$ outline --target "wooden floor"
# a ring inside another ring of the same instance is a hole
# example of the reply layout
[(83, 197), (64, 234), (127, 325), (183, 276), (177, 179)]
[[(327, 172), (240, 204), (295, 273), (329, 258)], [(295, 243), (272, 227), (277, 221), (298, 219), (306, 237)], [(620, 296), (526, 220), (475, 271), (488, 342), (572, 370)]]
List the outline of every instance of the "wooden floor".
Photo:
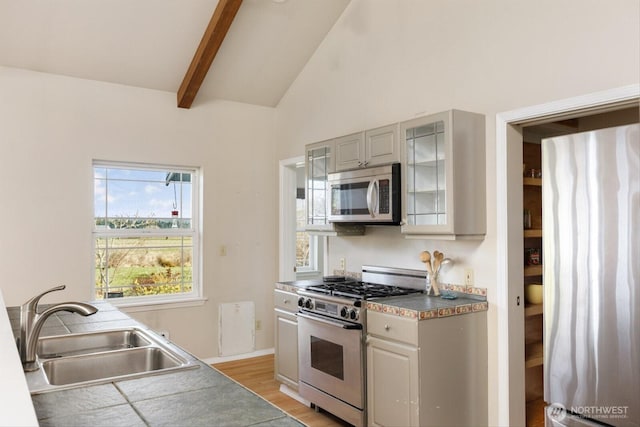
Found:
[(545, 427), (544, 413), (545, 403), (542, 399), (538, 399), (526, 403), (526, 423), (527, 427)]
[(274, 354), (252, 358), (220, 363), (211, 366), (251, 390), (301, 422), (311, 427), (341, 427), (350, 425), (326, 412), (317, 412), (285, 394), (280, 391), (280, 383), (274, 379)]

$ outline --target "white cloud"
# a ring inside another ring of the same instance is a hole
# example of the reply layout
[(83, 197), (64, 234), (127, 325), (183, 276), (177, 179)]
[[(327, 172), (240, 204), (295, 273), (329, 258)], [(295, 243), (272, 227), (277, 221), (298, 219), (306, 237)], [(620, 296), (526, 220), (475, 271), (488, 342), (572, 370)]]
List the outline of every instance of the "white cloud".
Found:
[(163, 199), (157, 199), (153, 198), (155, 199), (150, 199), (148, 203), (154, 211), (158, 213), (160, 217), (170, 216), (171, 212), (173, 209), (173, 203), (171, 200)]
[(153, 185), (146, 185), (144, 189), (145, 193), (148, 194), (153, 194), (159, 192), (160, 190), (157, 186)]

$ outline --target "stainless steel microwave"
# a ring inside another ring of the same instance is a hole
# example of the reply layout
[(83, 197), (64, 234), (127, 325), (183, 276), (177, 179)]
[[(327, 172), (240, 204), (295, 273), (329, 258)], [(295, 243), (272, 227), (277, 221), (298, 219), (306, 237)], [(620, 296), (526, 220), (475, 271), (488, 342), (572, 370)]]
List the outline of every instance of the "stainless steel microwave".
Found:
[(400, 196), (400, 163), (395, 163), (387, 165), (328, 174), (329, 196), (329, 222), (359, 223), (377, 225), (399, 225), (401, 213)]

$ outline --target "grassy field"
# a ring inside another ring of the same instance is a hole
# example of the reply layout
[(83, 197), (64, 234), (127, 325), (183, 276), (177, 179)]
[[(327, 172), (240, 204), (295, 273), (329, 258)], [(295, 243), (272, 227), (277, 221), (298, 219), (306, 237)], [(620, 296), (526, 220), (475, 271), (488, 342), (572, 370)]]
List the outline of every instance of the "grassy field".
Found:
[(147, 237), (143, 238), (101, 238), (96, 240), (96, 258), (95, 262), (96, 298), (104, 298), (106, 292), (121, 292), (123, 296), (132, 296), (181, 293), (190, 291), (192, 287), (192, 264), (191, 239), (182, 237)]

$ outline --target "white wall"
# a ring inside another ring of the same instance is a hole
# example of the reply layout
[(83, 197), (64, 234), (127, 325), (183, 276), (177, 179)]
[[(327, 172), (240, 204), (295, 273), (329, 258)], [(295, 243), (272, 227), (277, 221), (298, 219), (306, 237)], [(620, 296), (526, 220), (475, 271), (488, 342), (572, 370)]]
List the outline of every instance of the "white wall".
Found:
[[(204, 220), (204, 289), (209, 301), (202, 307), (136, 313), (139, 318), (154, 328), (168, 330), (174, 340), (202, 358), (217, 355), (217, 307), (220, 302), (253, 299), (264, 330), (257, 333), (257, 349), (273, 347), (271, 291), (277, 275), (277, 160), (302, 155), (304, 144), (455, 107), (481, 113), (487, 116), (487, 237), (481, 244), (403, 240), (397, 228), (370, 228), (365, 237), (329, 239), (330, 269), (337, 267), (337, 259), (345, 255), (348, 269), (355, 272), (365, 263), (421, 268), (417, 255), (422, 249), (440, 249), (457, 260), (458, 266), (446, 279), (459, 283), (462, 266), (473, 266), (477, 285), (489, 288), (489, 374), (490, 424), (497, 424), (497, 400), (496, 311), (496, 276), (495, 113), (639, 82), (639, 26), (640, 4), (637, 0), (539, 0), (428, 0), (353, 0), (276, 110), (220, 101), (181, 111), (175, 107), (175, 94), (41, 74), (0, 67), (0, 219), (0, 283), (7, 305), (18, 305), (37, 292), (58, 283), (67, 283), (65, 294), (47, 296), (46, 302), (91, 298), (91, 162), (93, 158), (202, 166), (205, 175)], [(228, 244), (228, 257), (219, 257), (218, 248)]]
[(397, 228), (368, 228), (366, 236), (329, 239), (329, 269), (337, 268), (339, 258), (347, 257), (347, 270), (358, 271), (362, 264), (378, 264), (412, 268), (424, 268), (417, 257), (420, 251), (438, 249), (456, 260), (458, 266), (443, 279), (455, 283), (461, 283), (465, 265), (474, 268), (476, 286), (487, 287), (490, 306), (488, 319), (489, 355), (489, 424), (498, 424), (497, 377), (498, 367), (497, 348), (497, 312), (505, 308), (497, 306), (496, 237), (496, 180), (495, 123), (496, 113), (636, 83), (640, 77), (640, 3), (636, 0), (567, 0), (517, 1), (411, 0), (353, 0), (278, 106), (277, 137), (280, 144), (279, 159), (302, 155), (304, 144), (452, 108), (484, 113), (487, 119), (487, 237), (482, 243), (462, 242), (414, 241), (404, 239)]
[[(173, 340), (200, 357), (217, 356), (217, 312), (219, 302), (253, 300), (256, 306), (256, 319), (262, 319), (263, 328), (256, 336), (257, 349), (273, 347), (272, 291), (277, 275), (277, 261), (272, 255), (277, 249), (277, 163), (274, 148), (274, 109), (227, 102), (204, 104), (188, 110), (177, 108), (175, 94), (0, 67), (0, 202), (0, 220), (3, 230), (0, 236), (0, 283), (7, 305), (18, 305), (43, 290), (58, 284), (67, 284), (67, 290), (44, 297), (43, 302), (92, 299), (92, 159), (146, 162), (201, 167), (204, 176), (203, 273), (204, 293), (208, 303), (198, 307), (143, 312), (132, 314), (155, 329), (169, 331)], [(221, 244), (228, 247), (227, 257), (219, 256)]]

